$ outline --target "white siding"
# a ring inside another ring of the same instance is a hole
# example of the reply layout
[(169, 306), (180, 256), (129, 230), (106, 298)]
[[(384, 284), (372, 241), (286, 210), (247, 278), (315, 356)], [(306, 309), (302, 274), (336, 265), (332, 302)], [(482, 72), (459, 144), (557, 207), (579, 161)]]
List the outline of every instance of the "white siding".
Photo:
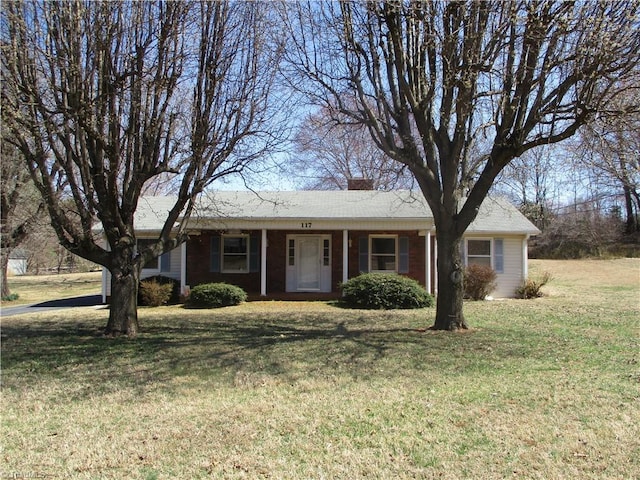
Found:
[(159, 275), (175, 279), (180, 281), (181, 265), (181, 255), (180, 248), (178, 247), (169, 252), (170, 258), (170, 269), (166, 271), (163, 271), (159, 269), (142, 269), (141, 274), (141, 279), (153, 276)]
[(522, 255), (523, 249), (522, 247), (523, 237), (500, 237), (504, 239), (504, 273), (498, 275), (497, 281), (498, 285), (496, 289), (491, 295), (497, 298), (507, 298), (514, 297), (516, 289), (520, 286), (523, 280), (523, 275), (522, 268), (523, 262)]
[[(159, 275), (175, 279), (180, 281), (181, 269), (181, 248), (179, 247), (170, 252), (170, 269), (167, 271), (162, 271), (158, 269), (142, 269), (141, 274), (141, 279), (147, 278), (153, 276)], [(109, 296), (111, 295), (111, 275), (107, 270), (105, 275), (103, 277), (104, 295)]]
[[(498, 273), (497, 283), (497, 287), (490, 295), (496, 298), (510, 298), (515, 297), (515, 290), (522, 284), (524, 277), (522, 266), (523, 266), (523, 246), (524, 236), (488, 235), (472, 235), (465, 236), (465, 238), (482, 239), (490, 239), (503, 238), (503, 253), (504, 269), (503, 273)], [(494, 244), (492, 244), (492, 254), (496, 253)]]

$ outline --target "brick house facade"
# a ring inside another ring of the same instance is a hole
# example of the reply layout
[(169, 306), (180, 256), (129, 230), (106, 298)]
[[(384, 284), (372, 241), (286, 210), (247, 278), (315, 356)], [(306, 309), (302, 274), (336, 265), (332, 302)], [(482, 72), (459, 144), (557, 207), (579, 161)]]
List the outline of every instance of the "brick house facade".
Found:
[[(411, 192), (381, 192), (361, 190), (332, 192), (217, 192), (213, 197), (203, 199), (196, 216), (188, 219), (189, 240), (176, 249), (161, 256), (151, 268), (143, 269), (142, 276), (163, 275), (179, 280), (183, 294), (200, 283), (225, 282), (242, 287), (251, 298), (286, 299), (339, 298), (341, 283), (363, 272), (388, 272), (412, 277), (432, 293), (437, 294), (435, 233), (432, 216), (423, 198)], [(488, 199), (465, 235), (462, 248), (465, 263), (483, 263), (492, 266), (498, 274), (498, 285), (493, 296), (510, 297), (527, 276), (527, 239), (538, 230), (509, 203), (501, 199)], [(138, 213), (142, 220), (136, 234), (139, 239), (154, 238), (162, 224), (163, 201), (170, 205), (170, 199), (156, 197), (140, 204)], [(104, 275), (103, 294), (105, 301), (109, 294), (109, 279), (107, 271)]]

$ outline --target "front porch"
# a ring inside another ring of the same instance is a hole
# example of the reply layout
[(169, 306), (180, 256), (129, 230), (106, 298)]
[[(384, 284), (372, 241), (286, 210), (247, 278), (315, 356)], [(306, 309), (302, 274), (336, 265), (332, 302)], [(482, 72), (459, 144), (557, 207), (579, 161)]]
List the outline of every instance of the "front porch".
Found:
[(268, 229), (200, 230), (186, 245), (186, 268), (183, 286), (187, 289), (205, 283), (226, 282), (243, 288), (252, 300), (324, 300), (341, 298), (340, 284), (364, 272), (398, 273), (415, 279), (431, 293), (435, 293), (435, 237), (430, 230), (416, 230), (415, 226), (411, 229), (374, 229), (350, 230), (342, 229), (310, 230)]

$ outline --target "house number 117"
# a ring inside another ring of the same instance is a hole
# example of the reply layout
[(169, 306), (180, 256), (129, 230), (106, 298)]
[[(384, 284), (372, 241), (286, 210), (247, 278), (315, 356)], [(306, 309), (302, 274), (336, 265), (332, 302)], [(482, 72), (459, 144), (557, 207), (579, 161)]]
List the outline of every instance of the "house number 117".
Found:
[(302, 222), (301, 224), (301, 228), (311, 228), (312, 224), (311, 222)]

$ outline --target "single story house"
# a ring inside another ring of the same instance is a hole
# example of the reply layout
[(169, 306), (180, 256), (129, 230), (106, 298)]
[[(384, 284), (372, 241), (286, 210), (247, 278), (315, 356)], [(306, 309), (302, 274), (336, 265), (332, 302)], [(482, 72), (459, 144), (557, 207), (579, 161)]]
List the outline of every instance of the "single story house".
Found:
[[(219, 191), (202, 196), (194, 213), (188, 221), (189, 240), (142, 268), (142, 278), (159, 274), (179, 280), (182, 294), (186, 295), (197, 284), (222, 281), (242, 287), (253, 298), (280, 299), (339, 298), (341, 283), (363, 272), (391, 272), (414, 278), (430, 292), (437, 295), (435, 231), (432, 214), (420, 192), (406, 191), (344, 190), (340, 191), (238, 192)], [(527, 239), (540, 231), (504, 198), (487, 198), (464, 236), (463, 256), (466, 264), (479, 263), (491, 265), (498, 275), (495, 297), (512, 297), (527, 275)], [(143, 197), (139, 202), (135, 225), (139, 242), (156, 238), (175, 197)], [(103, 298), (106, 302), (110, 294), (110, 273), (103, 271)]]

